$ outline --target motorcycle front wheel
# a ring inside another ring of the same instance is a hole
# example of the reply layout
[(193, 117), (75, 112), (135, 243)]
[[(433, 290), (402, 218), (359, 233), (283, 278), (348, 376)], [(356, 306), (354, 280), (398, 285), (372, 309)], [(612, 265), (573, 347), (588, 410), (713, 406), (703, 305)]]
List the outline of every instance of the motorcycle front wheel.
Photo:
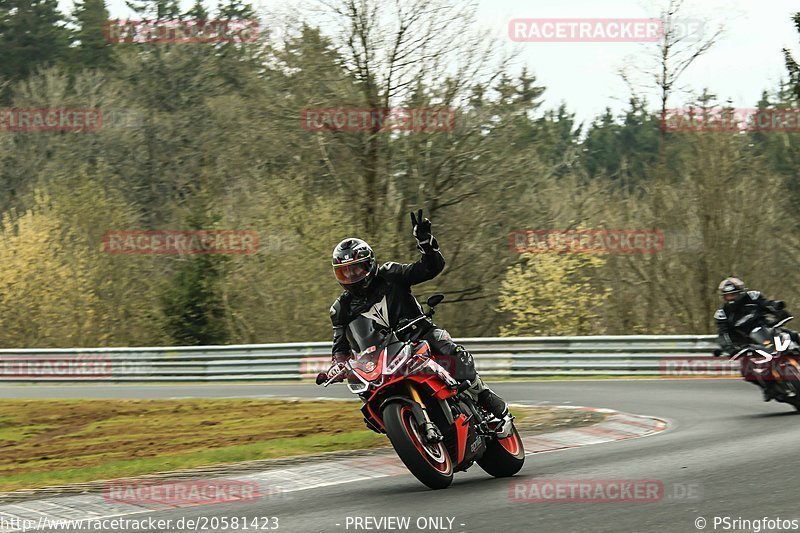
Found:
[(442, 489), (447, 487), (452, 483), (453, 475), (453, 468), (452, 461), (446, 448), (442, 442), (431, 444), (424, 441), (410, 406), (404, 402), (394, 401), (385, 406), (382, 416), (387, 434), (396, 452), (409, 471), (420, 481), (431, 489)]

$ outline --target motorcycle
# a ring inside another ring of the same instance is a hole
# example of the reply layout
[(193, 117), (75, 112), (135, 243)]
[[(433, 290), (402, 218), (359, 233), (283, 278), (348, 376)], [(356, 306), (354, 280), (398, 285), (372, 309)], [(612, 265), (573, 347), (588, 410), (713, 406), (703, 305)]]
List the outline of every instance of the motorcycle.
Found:
[(800, 412), (800, 347), (791, 340), (789, 333), (780, 328), (794, 317), (790, 316), (770, 326), (759, 325), (752, 329), (749, 336), (754, 343), (743, 348), (731, 357), (731, 361), (741, 357), (741, 371), (746, 380), (756, 381), (763, 387), (772, 387), (775, 401), (791, 404)]
[(475, 463), (493, 477), (511, 477), (522, 468), (525, 456), (522, 440), (512, 420), (509, 428), (478, 405), (467, 389), (470, 382), (459, 384), (437, 360), (428, 342), (420, 338), (433, 327), (434, 308), (445, 298), (440, 293), (428, 298), (429, 310), (413, 320), (403, 319), (396, 326), (383, 329), (384, 339), (367, 347), (346, 362), (337, 362), (318, 376), (317, 383), (325, 386), (346, 379), (349, 390), (360, 397), (363, 403), (361, 409), (366, 426), (375, 432), (387, 435), (395, 451), (410, 472), (421, 482), (431, 489), (444, 489), (452, 483), (454, 472), (465, 471)]

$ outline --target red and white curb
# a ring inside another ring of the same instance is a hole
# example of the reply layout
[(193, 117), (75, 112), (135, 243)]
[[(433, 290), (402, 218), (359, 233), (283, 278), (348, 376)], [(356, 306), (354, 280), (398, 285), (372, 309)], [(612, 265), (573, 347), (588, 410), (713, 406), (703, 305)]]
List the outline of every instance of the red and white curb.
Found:
[(642, 437), (658, 433), (667, 429), (669, 425), (667, 421), (658, 418), (621, 412), (609, 409), (595, 408), (576, 406), (555, 406), (564, 409), (571, 409), (592, 411), (602, 413), (607, 415), (603, 421), (593, 425), (530, 436), (522, 438), (527, 455), (560, 450), (613, 441)]
[[(215, 476), (211, 479), (232, 480), (258, 485), (261, 496), (258, 500), (225, 500), (226, 505), (262, 503), (267, 500), (274, 504), (293, 498), (294, 492), (391, 476), (411, 475), (393, 451), (388, 450), (384, 453), (371, 453), (366, 456), (316, 460), (296, 465), (252, 473), (243, 473), (226, 476)], [(0, 524), (12, 524), (27, 520), (40, 525), (42, 521), (71, 520), (87, 521), (141, 514), (183, 506), (179, 505), (109, 501), (105, 494), (90, 493), (76, 496), (59, 496), (10, 504), (0, 505)], [(570, 406), (551, 406), (566, 409), (592, 410), (608, 415), (602, 422), (589, 426), (524, 437), (523, 440), (527, 455), (561, 450), (612, 441), (641, 437), (661, 432), (667, 428), (668, 423), (661, 419), (604, 409)], [(0, 527), (0, 532), (21, 531), (21, 528)], [(171, 480), (167, 479), (160, 483), (171, 484)]]

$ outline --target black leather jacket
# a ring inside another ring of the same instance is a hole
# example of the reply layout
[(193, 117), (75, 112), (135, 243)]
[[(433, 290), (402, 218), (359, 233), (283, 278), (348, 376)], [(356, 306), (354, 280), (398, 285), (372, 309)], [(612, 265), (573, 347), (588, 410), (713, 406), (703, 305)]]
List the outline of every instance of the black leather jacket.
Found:
[(737, 346), (751, 344), (749, 334), (754, 327), (762, 325), (766, 322), (766, 315), (771, 315), (778, 321), (790, 315), (783, 309), (783, 302), (766, 299), (760, 291), (748, 291), (737, 301), (724, 304), (714, 315), (719, 335), (718, 341), (723, 350), (732, 353)]
[(421, 255), (420, 259), (414, 263), (404, 264), (388, 262), (380, 266), (365, 298), (357, 298), (345, 291), (337, 299), (330, 308), (333, 331), (333, 340), (332, 353), (335, 359), (351, 355), (351, 348), (359, 351), (378, 343), (382, 328), (397, 324), (403, 318), (414, 319), (423, 313), (422, 307), (411, 292), (411, 286), (433, 279), (445, 268), (445, 260), (439, 250), (437, 241), (433, 238), (430, 243), (420, 245)]

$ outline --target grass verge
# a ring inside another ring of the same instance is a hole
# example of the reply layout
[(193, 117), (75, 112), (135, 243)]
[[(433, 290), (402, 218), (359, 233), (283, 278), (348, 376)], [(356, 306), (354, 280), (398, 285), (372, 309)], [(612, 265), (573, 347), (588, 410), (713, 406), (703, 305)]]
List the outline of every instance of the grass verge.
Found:
[[(0, 492), (139, 475), (215, 464), (306, 455), (332, 451), (375, 448), (389, 445), (386, 437), (365, 429), (357, 402), (226, 399), (222, 400), (6, 400), (0, 401)], [(528, 408), (515, 411), (521, 428), (536, 431), (590, 424), (599, 421), (582, 413), (556, 411), (545, 408)]]

